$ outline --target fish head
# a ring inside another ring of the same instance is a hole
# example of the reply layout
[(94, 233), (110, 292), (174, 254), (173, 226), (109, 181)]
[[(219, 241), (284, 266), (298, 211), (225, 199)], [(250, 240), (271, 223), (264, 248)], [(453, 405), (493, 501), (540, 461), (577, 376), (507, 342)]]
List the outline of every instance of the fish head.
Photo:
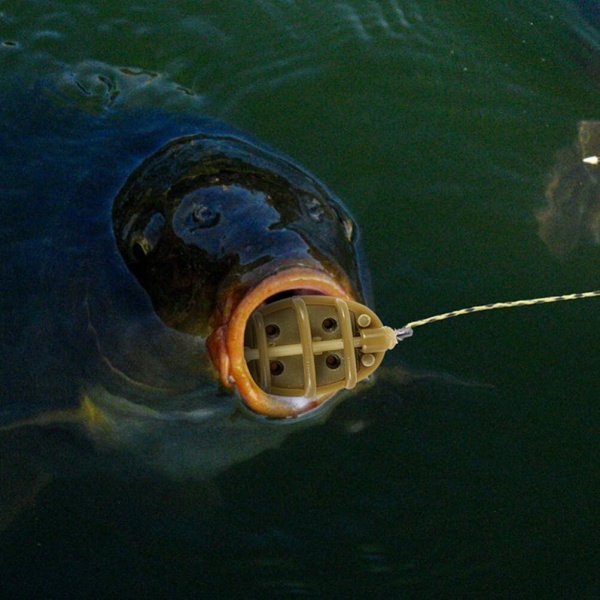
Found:
[(281, 298), (296, 295), (324, 295), (365, 302), (368, 292), (362, 265), (357, 228), (350, 214), (327, 188), (293, 161), (249, 139), (235, 135), (199, 134), (173, 140), (142, 163), (129, 178), (113, 203), (113, 227), (117, 245), (128, 267), (146, 291), (158, 316), (169, 327), (205, 339), (209, 355), (224, 386), (237, 386), (245, 404), (257, 413), (278, 418), (296, 416), (320, 406), (332, 395), (325, 394), (310, 398), (273, 396), (262, 391), (252, 377), (244, 358), (244, 340), (247, 321), (258, 307)]

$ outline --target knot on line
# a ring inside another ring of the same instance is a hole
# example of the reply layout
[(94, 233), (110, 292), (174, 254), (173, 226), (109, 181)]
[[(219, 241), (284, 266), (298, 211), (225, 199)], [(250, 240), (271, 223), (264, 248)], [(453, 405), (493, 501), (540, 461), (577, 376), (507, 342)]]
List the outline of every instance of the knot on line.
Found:
[(411, 337), (413, 334), (413, 330), (410, 326), (406, 326), (398, 329), (394, 329), (394, 333), (398, 342), (402, 341), (407, 338)]

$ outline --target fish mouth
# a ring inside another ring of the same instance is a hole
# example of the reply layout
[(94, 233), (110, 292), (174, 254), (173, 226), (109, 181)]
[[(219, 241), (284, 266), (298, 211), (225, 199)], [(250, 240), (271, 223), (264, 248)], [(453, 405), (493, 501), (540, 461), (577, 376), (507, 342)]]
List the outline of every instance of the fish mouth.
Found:
[(231, 294), (226, 301), (223, 311), (224, 323), (217, 327), (207, 340), (207, 349), (224, 386), (231, 387), (236, 386), (245, 404), (254, 412), (268, 417), (281, 419), (298, 416), (316, 408), (332, 397), (333, 393), (319, 394), (312, 398), (273, 395), (265, 392), (257, 385), (249, 370), (244, 354), (244, 341), (247, 323), (254, 311), (264, 304), (286, 297), (297, 295), (324, 295), (337, 297), (346, 300), (357, 300), (348, 281), (343, 281), (317, 268), (295, 266), (286, 268), (262, 280), (251, 288), (237, 302)]

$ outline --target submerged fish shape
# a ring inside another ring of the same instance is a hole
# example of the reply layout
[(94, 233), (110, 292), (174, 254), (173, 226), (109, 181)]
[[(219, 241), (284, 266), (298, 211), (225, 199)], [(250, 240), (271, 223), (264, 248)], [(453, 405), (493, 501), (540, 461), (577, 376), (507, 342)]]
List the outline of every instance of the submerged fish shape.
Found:
[[(99, 453), (140, 468), (157, 469), (175, 476), (205, 477), (278, 443), (290, 432), (322, 418), (333, 404), (329, 394), (321, 397), (269, 397), (254, 383), (244, 362), (243, 345), (246, 320), (257, 307), (284, 296), (322, 294), (368, 303), (368, 281), (362, 261), (357, 228), (350, 214), (326, 187), (294, 161), (230, 126), (184, 113), (168, 114), (159, 110), (112, 110), (93, 115), (41, 88), (6, 97), (0, 112), (4, 125), (0, 133), (3, 216), (0, 273), (3, 290), (0, 346), (3, 389), (0, 398), (0, 438), (4, 479), (9, 478), (10, 455), (29, 453), (27, 472), (43, 471), (41, 478), (30, 476), (32, 490), (51, 473), (96, 459)], [(50, 431), (70, 432), (67, 443)], [(307, 414), (305, 419), (264, 419)], [(60, 465), (49, 456), (56, 447)]]
[(600, 152), (600, 121), (580, 121), (578, 128), (578, 136), (576, 142), (558, 153), (556, 165), (549, 178), (546, 190), (547, 206), (538, 211), (539, 234), (552, 253), (559, 257), (565, 257), (579, 247), (600, 242), (600, 168), (597, 163)]

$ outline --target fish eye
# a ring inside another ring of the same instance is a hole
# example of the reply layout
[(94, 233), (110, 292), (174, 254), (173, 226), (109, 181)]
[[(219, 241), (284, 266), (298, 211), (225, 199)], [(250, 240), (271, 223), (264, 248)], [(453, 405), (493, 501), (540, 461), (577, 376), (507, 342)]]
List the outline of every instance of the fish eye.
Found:
[(182, 234), (184, 232), (192, 233), (201, 229), (207, 229), (215, 227), (221, 222), (222, 214), (222, 210), (223, 194), (227, 192), (226, 188), (222, 186), (210, 186), (208, 187), (199, 187), (182, 196), (173, 217), (173, 222), (174, 230)]
[(219, 222), (221, 217), (220, 212), (205, 204), (200, 204), (194, 208), (191, 215), (195, 228), (208, 228), (216, 226)]

